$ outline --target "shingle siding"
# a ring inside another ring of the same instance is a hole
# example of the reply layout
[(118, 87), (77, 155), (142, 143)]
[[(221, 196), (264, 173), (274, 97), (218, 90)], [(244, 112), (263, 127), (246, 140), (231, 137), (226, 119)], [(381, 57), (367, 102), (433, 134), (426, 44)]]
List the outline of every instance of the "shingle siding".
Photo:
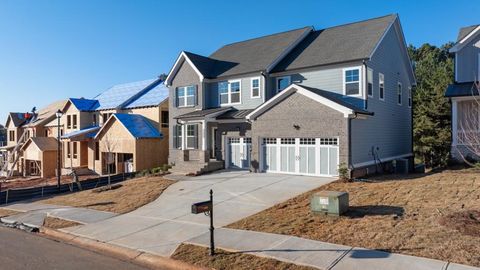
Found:
[(480, 39), (480, 35), (479, 35), (467, 44), (461, 50), (456, 53), (457, 60), (456, 61), (456, 78), (458, 83), (465, 82), (470, 82), (474, 81), (477, 76), (478, 78), (478, 65), (479, 67), (478, 61), (480, 49), (473, 44), (477, 43)]
[[(367, 66), (373, 69), (373, 98), (369, 97), (367, 110), (372, 111), (376, 114), (366, 119), (360, 119), (352, 120), (352, 130), (351, 134), (352, 144), (352, 160), (354, 164), (373, 161), (372, 149), (379, 148), (378, 152), (380, 159), (395, 156), (411, 153), (412, 149), (412, 143), (411, 110), (408, 106), (408, 89), (411, 85), (407, 70), (404, 64), (405, 59), (402, 53), (403, 49), (398, 41), (394, 28), (391, 28), (378, 48), (370, 61), (368, 61)], [(379, 100), (379, 73), (383, 73), (385, 78), (385, 101)], [(403, 92), (401, 106), (397, 104), (397, 86), (398, 82), (402, 82)]]

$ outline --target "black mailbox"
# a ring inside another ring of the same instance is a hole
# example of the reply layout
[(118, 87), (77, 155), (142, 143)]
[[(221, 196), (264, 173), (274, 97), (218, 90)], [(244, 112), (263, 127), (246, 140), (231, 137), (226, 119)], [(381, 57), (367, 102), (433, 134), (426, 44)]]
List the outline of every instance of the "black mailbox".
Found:
[(211, 211), (212, 205), (211, 201), (209, 200), (210, 201), (197, 202), (199, 203), (192, 204), (191, 210), (192, 214), (197, 214)]

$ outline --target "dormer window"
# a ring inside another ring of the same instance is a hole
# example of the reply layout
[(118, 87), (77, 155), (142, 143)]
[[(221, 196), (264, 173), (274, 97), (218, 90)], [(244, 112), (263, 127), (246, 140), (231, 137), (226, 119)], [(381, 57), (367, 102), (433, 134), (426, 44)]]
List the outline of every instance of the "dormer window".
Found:
[(354, 68), (352, 69), (345, 69), (344, 72), (344, 91), (345, 95), (354, 96), (359, 96), (361, 95), (360, 90), (360, 69), (358, 68)]

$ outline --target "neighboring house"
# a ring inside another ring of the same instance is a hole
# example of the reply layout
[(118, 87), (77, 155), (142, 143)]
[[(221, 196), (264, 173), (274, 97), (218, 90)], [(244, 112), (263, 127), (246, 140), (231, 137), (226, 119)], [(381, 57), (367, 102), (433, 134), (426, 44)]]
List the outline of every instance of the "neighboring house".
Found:
[(0, 125), (0, 147), (3, 146), (5, 146), (7, 141), (7, 135), (6, 135), (7, 133), (6, 128), (2, 125)]
[(452, 135), (451, 154), (453, 158), (462, 161), (469, 158), (480, 159), (478, 155), (478, 151), (471, 151), (478, 148), (480, 133), (480, 120), (479, 89), (476, 88), (475, 81), (480, 81), (480, 24), (467, 27), (461, 28), (458, 35), (456, 43), (449, 51), (454, 54), (455, 60), (455, 76), (454, 83), (448, 86), (445, 96), (450, 98), (452, 106)]
[[(26, 158), (23, 153), (27, 147), (32, 147), (36, 144), (29, 143), (33, 138), (50, 137), (51, 128), (46, 125), (51, 121), (56, 118), (55, 113), (64, 108), (66, 101), (62, 100), (53, 103), (37, 111), (33, 110), (29, 113), (9, 113), (6, 124), (7, 130), (7, 146), (0, 149), (6, 157), (7, 161), (1, 169), (3, 174), (31, 176), (39, 176), (44, 175), (51, 176), (51, 173), (44, 174), (41, 168), (54, 166), (50, 164), (43, 164), (41, 148), (37, 148), (40, 153), (33, 155), (31, 154)], [(38, 143), (45, 144), (47, 140), (52, 144), (57, 144), (56, 139), (50, 138)], [(35, 151), (28, 149), (29, 154)], [(52, 151), (50, 148), (48, 151)]]
[(64, 160), (63, 165), (63, 175), (74, 169), (78, 172), (85, 173), (94, 172), (100, 174), (129, 172), (142, 170), (160, 166), (168, 162), (168, 90), (159, 78), (137, 82), (115, 85), (92, 99), (76, 98), (69, 98), (61, 120), (66, 133), (62, 134)]
[(384, 169), (392, 160), (407, 159), (413, 163), (412, 138), (412, 108), (411, 89), (416, 84), (398, 15), (390, 15), (382, 17), (320, 30), (307, 27), (239, 42), (223, 46), (208, 57), (182, 51), (166, 79), (170, 94), (170, 149), (169, 162), (175, 165), (173, 171), (188, 173), (195, 173), (222, 168), (249, 169), (256, 172), (267, 172), (327, 176), (337, 176), (340, 163), (344, 163), (354, 175), (362, 175)]

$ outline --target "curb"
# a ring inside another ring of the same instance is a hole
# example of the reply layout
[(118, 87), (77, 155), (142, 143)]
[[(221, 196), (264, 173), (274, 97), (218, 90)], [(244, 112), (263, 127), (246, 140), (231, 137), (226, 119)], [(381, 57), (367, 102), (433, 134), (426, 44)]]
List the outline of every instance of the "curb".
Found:
[(105, 254), (141, 265), (153, 269), (189, 270), (204, 270), (208, 269), (188, 264), (184, 262), (165, 257), (160, 256), (132, 249), (114, 245), (86, 238), (65, 233), (57, 230), (44, 227), (41, 227), (39, 232), (46, 236), (69, 244), (87, 249), (100, 253)]

